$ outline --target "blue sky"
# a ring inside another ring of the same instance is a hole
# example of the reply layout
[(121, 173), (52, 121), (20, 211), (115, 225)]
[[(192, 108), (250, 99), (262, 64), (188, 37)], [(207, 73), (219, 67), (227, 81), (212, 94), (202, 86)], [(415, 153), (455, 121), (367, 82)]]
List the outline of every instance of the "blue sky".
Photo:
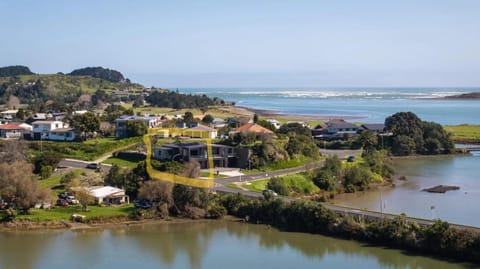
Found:
[(18, 64), (27, 65), (36, 73), (69, 72), (76, 68), (88, 66), (101, 66), (117, 69), (133, 80), (146, 84), (167, 87), (274, 87), (419, 86), (480, 86), (480, 0), (408, 0), (396, 1), (382, 0), (288, 1), (274, 0), (212, 1), (208, 0), (186, 1), (66, 1), (0, 0), (0, 27), (2, 38), (0, 45), (0, 66)]

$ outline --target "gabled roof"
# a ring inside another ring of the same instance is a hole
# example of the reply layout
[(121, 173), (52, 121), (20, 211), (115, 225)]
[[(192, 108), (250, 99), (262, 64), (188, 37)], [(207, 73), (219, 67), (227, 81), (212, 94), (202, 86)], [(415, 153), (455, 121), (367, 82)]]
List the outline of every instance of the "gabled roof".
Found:
[(333, 128), (343, 128), (341, 129), (348, 128), (357, 128), (359, 127), (351, 123), (345, 121), (341, 119), (332, 120), (327, 123), (328, 127)]
[(22, 130), (25, 129), (20, 126), (16, 124), (6, 124), (4, 125), (0, 125), (0, 129), (5, 130)]
[(39, 121), (34, 121), (33, 125), (34, 124), (51, 124), (56, 122), (60, 122), (61, 124), (61, 121), (53, 120), (45, 120), (41, 121), (43, 120), (37, 120)]
[(207, 126), (198, 124), (197, 126), (190, 128), (189, 129), (189, 130), (193, 130), (206, 131), (211, 132), (216, 131), (215, 129)]
[(86, 188), (89, 194), (97, 198), (107, 197), (108, 196), (116, 194), (122, 192), (124, 192), (124, 190), (115, 187), (109, 186), (103, 186), (97, 187), (99, 186), (95, 187), (92, 187)]
[(73, 131), (76, 129), (72, 128), (59, 128), (51, 130), (51, 132), (56, 132), (60, 133)]
[(272, 131), (266, 128), (255, 123), (248, 123), (246, 124), (241, 126), (237, 128), (236, 129), (237, 132), (249, 132), (262, 133), (266, 133), (270, 134), (273, 133)]
[(385, 128), (385, 124), (383, 123), (374, 123), (372, 124), (363, 124), (362, 127), (366, 130), (379, 131), (383, 131)]

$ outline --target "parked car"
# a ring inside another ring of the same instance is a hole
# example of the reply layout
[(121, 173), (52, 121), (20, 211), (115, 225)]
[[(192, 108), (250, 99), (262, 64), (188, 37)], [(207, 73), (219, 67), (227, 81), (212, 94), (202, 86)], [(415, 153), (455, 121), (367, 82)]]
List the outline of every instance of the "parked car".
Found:
[(58, 199), (56, 203), (57, 205), (62, 206), (67, 206), (70, 204), (64, 199)]
[(278, 196), (278, 194), (274, 191), (270, 189), (266, 189), (262, 191), (262, 193), (264, 196), (269, 195), (274, 196)]
[(356, 158), (355, 160), (355, 156), (350, 156), (347, 158), (347, 162), (355, 162)]
[(144, 200), (135, 200), (134, 203), (135, 208), (148, 209), (152, 207), (152, 203), (150, 201)]
[(86, 168), (93, 169), (97, 169), (99, 168), (99, 164), (97, 163), (91, 163), (87, 164)]
[(76, 196), (70, 195), (66, 197), (65, 200), (70, 204), (77, 204), (80, 202), (74, 197)]

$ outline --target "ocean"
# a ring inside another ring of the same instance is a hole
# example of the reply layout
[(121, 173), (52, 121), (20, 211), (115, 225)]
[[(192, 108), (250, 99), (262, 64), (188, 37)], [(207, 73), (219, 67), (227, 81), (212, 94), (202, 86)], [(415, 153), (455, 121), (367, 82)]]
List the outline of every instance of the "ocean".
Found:
[(228, 101), (233, 101), (237, 106), (241, 106), (274, 111), (287, 114), (321, 115), (330, 116), (349, 116), (360, 117), (356, 121), (371, 123), (377, 123), (384, 122), (385, 118), (397, 112), (408, 111), (413, 112), (423, 120), (435, 122), (446, 125), (471, 124), (480, 124), (480, 100), (449, 100), (433, 99), (457, 94), (480, 91), (480, 88), (178, 88), (180, 93), (205, 94), (210, 97), (218, 97)]

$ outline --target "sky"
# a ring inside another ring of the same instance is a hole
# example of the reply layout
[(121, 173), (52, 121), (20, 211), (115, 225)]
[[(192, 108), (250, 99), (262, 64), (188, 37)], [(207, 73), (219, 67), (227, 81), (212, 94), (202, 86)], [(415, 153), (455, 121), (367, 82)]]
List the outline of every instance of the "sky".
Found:
[(90, 0), (74, 1), (0, 0), (0, 66), (15, 65), (28, 65), (34, 73), (68, 72), (85, 66), (101, 66), (118, 70), (133, 81), (150, 86), (171, 87), (409, 87), (423, 86), (440, 87), (480, 87), (480, 0), (337, 0), (333, 1), (285, 0), (228, 0), (154, 1)]

